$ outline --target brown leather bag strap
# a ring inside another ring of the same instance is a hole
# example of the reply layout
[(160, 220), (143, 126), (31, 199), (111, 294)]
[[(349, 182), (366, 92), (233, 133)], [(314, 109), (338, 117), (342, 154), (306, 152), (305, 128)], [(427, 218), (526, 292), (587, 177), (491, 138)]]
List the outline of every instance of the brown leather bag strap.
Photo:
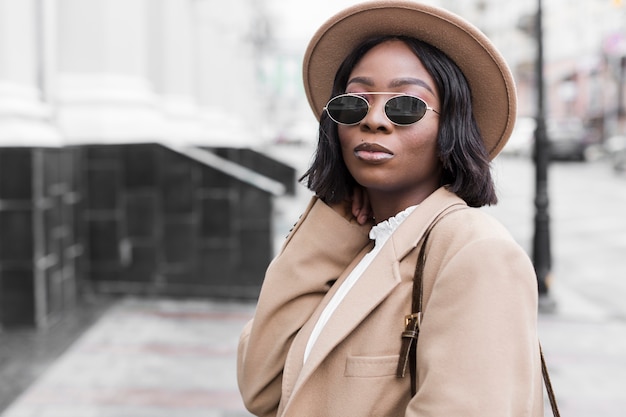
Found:
[(400, 356), (396, 373), (397, 377), (401, 378), (405, 376), (408, 363), (411, 378), (411, 395), (414, 396), (417, 390), (416, 383), (416, 347), (421, 323), (422, 301), (422, 288), (423, 284), (422, 279), (425, 256), (425, 249), (428, 235), (430, 231), (429, 229), (424, 236), (418, 257), (414, 278), (412, 297), (412, 309), (413, 313), (405, 317), (405, 329), (402, 333), (402, 344)]
[(548, 396), (552, 412), (554, 417), (560, 417), (560, 414), (556, 400), (556, 397), (553, 390), (546, 363), (542, 349), (541, 344), (539, 344), (540, 353), (542, 369), (542, 373), (544, 382)]
[(421, 239), (421, 245), (416, 265), (413, 282), (411, 314), (405, 316), (405, 329), (402, 333), (402, 345), (396, 375), (399, 379), (405, 377), (407, 365), (411, 375), (411, 389), (412, 397), (416, 392), (416, 347), (419, 334), (419, 328), (421, 323), (422, 307), (422, 300), (423, 274), (425, 261), (427, 241), (431, 231), (437, 223), (447, 215), (459, 210), (467, 208), (467, 206), (455, 204), (446, 208), (441, 214), (433, 220), (424, 233)]

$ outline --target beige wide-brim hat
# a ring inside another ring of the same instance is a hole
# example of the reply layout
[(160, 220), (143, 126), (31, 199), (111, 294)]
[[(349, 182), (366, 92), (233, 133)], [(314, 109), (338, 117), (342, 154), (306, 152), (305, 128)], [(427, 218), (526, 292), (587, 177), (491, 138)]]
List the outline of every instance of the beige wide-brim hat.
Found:
[(338, 13), (325, 22), (312, 37), (304, 56), (303, 69), (304, 86), (309, 103), (318, 121), (331, 94), (335, 75), (340, 65), (350, 52), (363, 41), (373, 36), (386, 35), (403, 35), (419, 39), (438, 48), (454, 61), (464, 74), (471, 89), (474, 113), (491, 160), (499, 153), (509, 138), (515, 122), (517, 102), (514, 80), (508, 65), (492, 43), (480, 30), (462, 18), (444, 9), (404, 0), (379, 0), (365, 2), (352, 6)]

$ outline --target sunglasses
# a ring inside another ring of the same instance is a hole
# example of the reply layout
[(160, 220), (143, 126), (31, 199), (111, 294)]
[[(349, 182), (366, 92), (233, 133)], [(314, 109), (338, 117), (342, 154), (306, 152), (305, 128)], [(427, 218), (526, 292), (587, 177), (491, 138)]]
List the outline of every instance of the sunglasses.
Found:
[[(421, 98), (409, 95), (390, 92), (367, 92), (366, 95), (379, 95), (390, 94), (395, 95), (386, 101), (384, 107), (384, 112), (388, 120), (392, 123), (399, 126), (406, 126), (417, 122), (423, 118), (427, 110), (431, 110), (437, 114), (440, 114), (431, 107)], [(337, 96), (331, 99), (324, 108), (328, 115), (334, 122), (344, 125), (355, 125), (362, 121), (366, 116), (370, 109), (370, 104), (365, 97), (351, 93)]]

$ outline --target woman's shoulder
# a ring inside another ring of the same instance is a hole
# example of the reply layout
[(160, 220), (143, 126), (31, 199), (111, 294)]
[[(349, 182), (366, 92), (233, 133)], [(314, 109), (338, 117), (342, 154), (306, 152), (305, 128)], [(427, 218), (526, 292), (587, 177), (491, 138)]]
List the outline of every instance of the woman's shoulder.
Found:
[(449, 262), (454, 258), (458, 264), (480, 266), (486, 268), (491, 268), (503, 262), (518, 269), (521, 276), (534, 277), (532, 265), (527, 252), (503, 225), (494, 217), (481, 208), (469, 208), (459, 210), (443, 218), (434, 228), (429, 239), (429, 252), (435, 259), (439, 259), (443, 262)]
[(457, 240), (461, 239), (465, 240), (502, 239), (510, 241), (514, 240), (507, 228), (497, 219), (483, 209), (471, 207), (464, 207), (463, 209), (457, 210), (440, 219), (435, 227), (439, 235), (447, 236), (451, 239)]

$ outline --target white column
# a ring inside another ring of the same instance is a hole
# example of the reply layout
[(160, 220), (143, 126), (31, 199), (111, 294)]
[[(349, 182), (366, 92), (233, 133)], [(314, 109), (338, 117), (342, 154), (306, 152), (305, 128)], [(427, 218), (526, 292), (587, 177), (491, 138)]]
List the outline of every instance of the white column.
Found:
[(43, 36), (39, 36), (45, 28), (44, 15), (35, 0), (0, 0), (0, 146), (58, 146), (61, 141), (60, 135), (51, 122), (52, 111), (42, 100), (41, 85), (43, 81), (44, 67)]
[(257, 5), (251, 0), (234, 0), (228, 1), (196, 0), (194, 10), (197, 39), (195, 54), (197, 60), (198, 76), (197, 95), (199, 103), (203, 110), (211, 144), (226, 144), (231, 146), (253, 144), (258, 144), (259, 131), (264, 122), (262, 110), (265, 103), (259, 93), (257, 78), (258, 61), (253, 46), (255, 15)]
[(160, 104), (164, 119), (164, 140), (175, 144), (184, 143), (200, 143), (205, 140), (206, 132), (202, 123), (201, 114), (194, 97), (195, 79), (193, 50), (194, 40), (192, 0), (151, 0), (150, 7), (150, 23), (149, 37), (150, 41), (149, 74), (156, 91), (160, 97)]
[(74, 143), (96, 143), (159, 141), (162, 137), (162, 119), (158, 106), (158, 101), (148, 77), (148, 38), (147, 24), (151, 0), (58, 0), (58, 36), (59, 42), (57, 98), (58, 106), (58, 123), (68, 141)]

